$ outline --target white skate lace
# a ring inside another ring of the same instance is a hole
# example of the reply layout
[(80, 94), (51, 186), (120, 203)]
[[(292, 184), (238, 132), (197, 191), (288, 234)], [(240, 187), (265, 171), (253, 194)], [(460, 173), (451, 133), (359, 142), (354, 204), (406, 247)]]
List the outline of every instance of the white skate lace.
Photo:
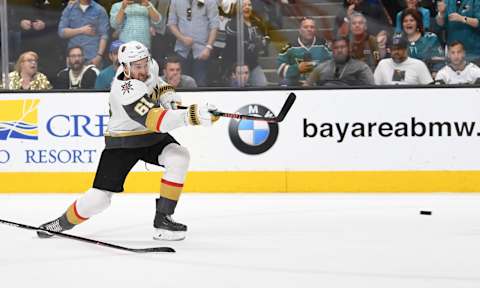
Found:
[(64, 229), (60, 226), (59, 220), (58, 219), (52, 222), (47, 224), (44, 228), (47, 230), (55, 232), (60, 232)]

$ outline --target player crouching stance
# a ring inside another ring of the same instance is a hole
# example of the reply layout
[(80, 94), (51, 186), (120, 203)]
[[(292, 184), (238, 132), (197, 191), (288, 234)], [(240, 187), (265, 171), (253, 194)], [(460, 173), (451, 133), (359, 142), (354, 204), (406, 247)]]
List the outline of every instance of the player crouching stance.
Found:
[[(190, 125), (209, 126), (219, 118), (209, 113), (216, 108), (208, 104), (203, 106), (192, 105), (186, 110), (176, 110), (176, 105), (180, 103), (180, 97), (175, 93), (174, 89), (158, 77), (158, 65), (152, 61), (147, 48), (139, 42), (132, 41), (122, 45), (119, 49), (118, 58), (122, 65), (113, 81), (109, 99), (111, 116), (105, 136), (106, 146), (102, 153), (92, 188), (68, 207), (65, 213), (58, 218), (39, 226), (50, 231), (61, 232), (71, 229), (76, 225), (105, 210), (110, 204), (113, 193), (123, 192), (125, 178), (138, 160), (165, 167), (165, 171), (161, 181), (160, 198), (156, 199), (156, 212), (153, 225), (155, 229), (154, 239), (165, 240), (183, 240), (188, 226), (173, 221), (171, 216), (174, 212), (182, 190), (189, 163), (189, 152), (183, 147), (167, 132), (177, 128)], [(37, 231), (38, 237), (47, 238), (54, 235), (45, 231)]]

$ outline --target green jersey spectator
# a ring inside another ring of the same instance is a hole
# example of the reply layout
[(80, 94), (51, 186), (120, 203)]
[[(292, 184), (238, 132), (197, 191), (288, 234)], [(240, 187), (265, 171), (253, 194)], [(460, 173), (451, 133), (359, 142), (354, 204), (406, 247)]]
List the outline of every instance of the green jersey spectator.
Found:
[(300, 24), (299, 35), (296, 43), (287, 44), (280, 52), (277, 58), (277, 72), (284, 83), (285, 83), (289, 86), (301, 86), (304, 84), (310, 73), (317, 65), (327, 60), (331, 59), (331, 52), (324, 40), (317, 39), (315, 35), (316, 33), (315, 22), (310, 18), (304, 18)]
[(479, 25), (480, 13), (480, 1), (470, 0), (446, 0), (442, 1), (438, 1), (437, 6), (438, 13), (436, 17), (436, 24), (447, 31), (447, 43), (450, 44), (455, 41), (463, 42), (466, 52), (467, 60), (475, 59), (480, 57), (480, 29)]
[(431, 69), (429, 70), (437, 71), (444, 65), (444, 51), (436, 34), (429, 32), (425, 32), (421, 16), (417, 9), (404, 9), (401, 20), (402, 26), (402, 31), (408, 40), (409, 44), (408, 49), (408, 55), (409, 57), (421, 60)]

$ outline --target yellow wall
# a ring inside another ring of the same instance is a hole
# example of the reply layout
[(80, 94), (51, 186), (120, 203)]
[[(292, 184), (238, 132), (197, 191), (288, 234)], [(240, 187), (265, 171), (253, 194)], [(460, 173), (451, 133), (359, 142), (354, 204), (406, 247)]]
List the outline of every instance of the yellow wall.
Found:
[[(480, 191), (480, 171), (349, 171), (345, 172), (189, 172), (185, 188), (185, 192), (326, 192), (476, 192)], [(0, 173), (0, 193), (42, 193), (46, 192), (73, 193), (85, 191), (91, 186), (95, 173), (43, 173)], [(126, 192), (154, 192), (159, 191), (161, 172), (133, 172), (128, 176), (125, 187)]]

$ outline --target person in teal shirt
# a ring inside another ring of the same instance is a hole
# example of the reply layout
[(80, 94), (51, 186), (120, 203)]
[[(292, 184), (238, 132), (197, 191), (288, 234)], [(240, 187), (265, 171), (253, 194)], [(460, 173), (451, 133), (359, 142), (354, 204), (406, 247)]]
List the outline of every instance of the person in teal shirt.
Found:
[[(426, 31), (430, 31), (430, 10), (427, 9), (423, 7), (419, 6), (419, 1), (417, 0), (405, 0), (406, 9), (415, 9), (421, 14), (422, 18), (423, 26), (425, 30)], [(401, 21), (403, 13), (403, 9), (402, 11), (399, 11), (396, 15), (396, 21), (395, 32), (397, 33), (401, 33), (402, 31), (402, 25)]]
[(119, 66), (118, 57), (118, 48), (125, 43), (119, 40), (114, 40), (111, 44), (109, 48), (109, 59), (112, 61), (112, 65), (109, 66), (102, 70), (96, 79), (95, 85), (95, 89), (104, 90), (109, 90), (114, 77), (115, 77), (116, 71)]
[(480, 13), (480, 1), (470, 0), (445, 0), (443, 1), (438, 1), (437, 6), (438, 13), (435, 19), (436, 24), (442, 29), (446, 30), (447, 35), (446, 38), (448, 44), (457, 41), (464, 43), (467, 60), (473, 60), (480, 57), (480, 29), (479, 25)]
[(417, 9), (404, 9), (401, 19), (402, 32), (407, 38), (409, 43), (408, 48), (408, 53), (409, 57), (421, 60), (426, 64), (430, 71), (438, 71), (444, 64), (444, 51), (436, 34), (429, 32), (425, 32), (423, 26), (422, 17)]
[(130, 41), (137, 41), (143, 44), (150, 49), (151, 47), (151, 40), (150, 27), (156, 27), (161, 24), (161, 15), (148, 0), (132, 1), (134, 0), (123, 0), (112, 5), (110, 12), (110, 25), (118, 35), (118, 39), (126, 43)]
[(282, 80), (282, 84), (285, 84), (289, 86), (301, 86), (305, 83), (307, 78), (316, 66), (321, 63), (332, 58), (330, 50), (323, 39), (319, 39), (315, 36), (316, 32), (315, 23), (313, 19), (309, 18), (304, 18), (300, 24), (299, 35), (296, 43), (291, 43), (282, 48), (277, 57), (277, 72)]

